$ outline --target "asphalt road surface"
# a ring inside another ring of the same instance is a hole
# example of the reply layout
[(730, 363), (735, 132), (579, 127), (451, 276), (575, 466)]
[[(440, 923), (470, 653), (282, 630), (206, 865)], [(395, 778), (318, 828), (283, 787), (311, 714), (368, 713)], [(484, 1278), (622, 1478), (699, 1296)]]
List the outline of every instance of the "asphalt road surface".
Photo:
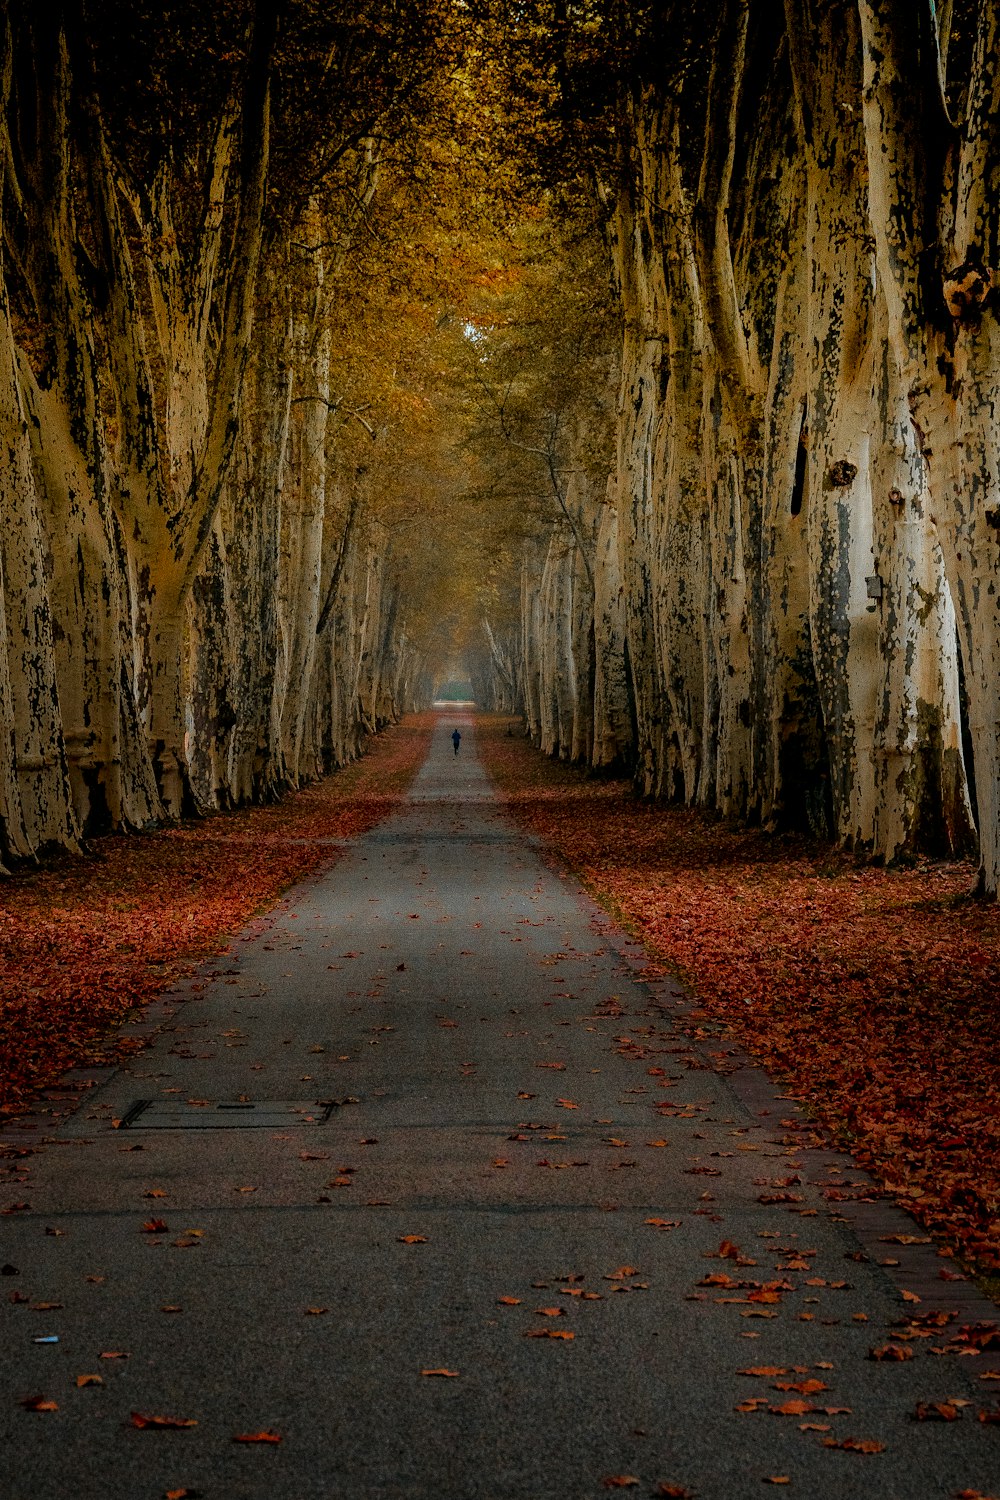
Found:
[[(447, 712), (406, 804), (232, 943), (230, 952), (136, 1022), (151, 1044), (69, 1107), (84, 1079), (71, 1077), (40, 1114), (5, 1132), (0, 1193), (0, 1492), (5, 1500), (156, 1500), (166, 1495), (222, 1499), (587, 1500), (616, 1490), (730, 1500), (781, 1490), (801, 1497), (940, 1497), (1000, 1494), (1000, 1427), (977, 1418), (1000, 1404), (997, 1354), (968, 1352), (952, 1330), (996, 1312), (934, 1252), (899, 1209), (879, 1202), (851, 1159), (817, 1147), (804, 1118), (668, 981), (642, 976), (642, 954), (505, 818), (477, 761), (471, 720), (455, 758)], [(915, 1418), (919, 1402), (949, 1404), (954, 1420)], [(871, 1359), (890, 1340), (912, 1358)], [(939, 1307), (954, 1314), (944, 1329), (926, 1318)]]

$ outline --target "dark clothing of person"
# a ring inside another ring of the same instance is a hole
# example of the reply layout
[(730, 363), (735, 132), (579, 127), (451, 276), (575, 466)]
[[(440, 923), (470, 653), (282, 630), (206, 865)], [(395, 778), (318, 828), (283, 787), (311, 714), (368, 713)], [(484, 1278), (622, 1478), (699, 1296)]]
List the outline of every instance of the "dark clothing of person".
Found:
[(461, 740), (461, 733), (455, 728), (451, 737), (454, 749), (454, 754), (457, 756), (459, 752), (459, 748)]

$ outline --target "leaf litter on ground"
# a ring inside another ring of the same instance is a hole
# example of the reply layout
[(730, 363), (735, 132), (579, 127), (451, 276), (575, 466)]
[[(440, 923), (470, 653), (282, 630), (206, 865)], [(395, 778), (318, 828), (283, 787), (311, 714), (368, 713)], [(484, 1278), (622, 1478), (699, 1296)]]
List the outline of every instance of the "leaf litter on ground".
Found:
[(641, 939), (656, 971), (676, 973), (694, 994), (705, 1019), (725, 1028), (724, 1037), (764, 1063), (808, 1109), (923, 1226), (983, 1272), (1000, 1272), (1000, 1029), (996, 1025), (996, 996), (1000, 989), (1000, 906), (971, 899), (976, 871), (969, 862), (920, 859), (907, 868), (885, 869), (801, 837), (737, 828), (694, 810), (640, 799), (627, 779), (589, 776), (544, 756), (525, 739), (508, 735), (508, 716), (477, 718), (477, 748), (511, 813), (581, 878), (602, 904)]

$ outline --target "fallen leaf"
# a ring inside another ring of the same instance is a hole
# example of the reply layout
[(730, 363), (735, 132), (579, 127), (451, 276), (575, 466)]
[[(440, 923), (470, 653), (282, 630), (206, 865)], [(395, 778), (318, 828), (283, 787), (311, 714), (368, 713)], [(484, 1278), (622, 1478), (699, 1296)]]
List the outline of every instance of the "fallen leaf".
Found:
[(397, 1240), (402, 1243), (410, 1245), (415, 1244), (428, 1243), (427, 1238), (420, 1235), (408, 1234), (406, 1235), (397, 1236)]
[(903, 1362), (914, 1358), (914, 1351), (911, 1346), (889, 1343), (874, 1347), (869, 1351), (868, 1358), (873, 1361), (884, 1362)]
[(917, 1402), (912, 1415), (913, 1419), (919, 1421), (942, 1421), (951, 1422), (959, 1419), (960, 1413), (958, 1406), (952, 1401), (939, 1401), (937, 1402)]
[(872, 1439), (857, 1439), (849, 1437), (840, 1440), (829, 1438), (825, 1439), (823, 1446), (833, 1448), (870, 1455), (877, 1454), (885, 1451), (885, 1444)]
[(180, 1418), (134, 1411), (130, 1415), (130, 1425), (139, 1429), (151, 1429), (174, 1430), (189, 1429), (198, 1425), (197, 1419)]
[(167, 1232), (168, 1228), (167, 1224), (164, 1220), (157, 1218), (153, 1218), (143, 1223), (140, 1232), (150, 1234), (155, 1234)]
[(619, 1489), (638, 1486), (641, 1482), (639, 1478), (632, 1475), (623, 1474), (604, 1477), (602, 1482), (605, 1489)]
[(575, 1336), (574, 1332), (565, 1330), (544, 1328), (542, 1329), (530, 1329), (525, 1331), (525, 1337), (534, 1338), (546, 1338), (566, 1340), (573, 1340)]
[(76, 1377), (76, 1387), (81, 1388), (104, 1385), (103, 1378), (98, 1374), (81, 1374)]
[(521, 1299), (511, 1296), (502, 1296), (496, 1299), (499, 1304), (509, 1306), (521, 1305)]
[(458, 1370), (452, 1370), (445, 1368), (425, 1368), (420, 1371), (421, 1376), (430, 1377), (458, 1378), (459, 1374)]
[(36, 1395), (21, 1399), (20, 1405), (26, 1410), (40, 1412), (53, 1412), (59, 1409), (56, 1402), (41, 1395)]
[(255, 1432), (233, 1435), (232, 1441), (247, 1444), (278, 1444), (282, 1442), (282, 1434), (273, 1430), (263, 1430)]

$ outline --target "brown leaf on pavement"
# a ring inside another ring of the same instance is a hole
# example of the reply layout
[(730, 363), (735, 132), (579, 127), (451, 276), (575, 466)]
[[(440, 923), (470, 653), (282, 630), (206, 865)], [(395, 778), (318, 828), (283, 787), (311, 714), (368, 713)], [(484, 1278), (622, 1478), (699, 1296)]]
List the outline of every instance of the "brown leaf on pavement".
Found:
[(167, 1223), (163, 1220), (159, 1218), (153, 1218), (143, 1223), (140, 1232), (144, 1233), (153, 1234), (167, 1232), (168, 1228)]
[(521, 1304), (521, 1299), (511, 1296), (502, 1296), (496, 1299), (499, 1304), (507, 1306), (515, 1306)]
[(130, 1415), (130, 1425), (139, 1429), (179, 1430), (192, 1428), (198, 1425), (197, 1419), (192, 1419), (145, 1413), (134, 1411)]
[(278, 1444), (282, 1442), (282, 1434), (272, 1430), (264, 1430), (255, 1432), (233, 1435), (232, 1441), (247, 1444)]
[(458, 1370), (452, 1370), (443, 1368), (425, 1368), (420, 1371), (421, 1376), (428, 1377), (458, 1378), (459, 1374)]
[(397, 1236), (398, 1242), (410, 1245), (415, 1244), (428, 1243), (427, 1238), (420, 1235), (409, 1234), (405, 1235)]
[(840, 1441), (830, 1438), (824, 1439), (823, 1446), (869, 1455), (877, 1454), (885, 1451), (885, 1444), (872, 1439), (858, 1439), (847, 1437)]
[(76, 1377), (76, 1387), (83, 1388), (91, 1386), (99, 1386), (103, 1385), (103, 1378), (98, 1374), (81, 1374)]
[(913, 1419), (919, 1421), (944, 1421), (951, 1422), (959, 1419), (960, 1413), (959, 1407), (953, 1401), (940, 1401), (938, 1402), (917, 1402), (912, 1415)]
[(543, 1328), (541, 1329), (530, 1329), (525, 1331), (525, 1337), (534, 1338), (546, 1338), (566, 1340), (574, 1340), (575, 1334), (571, 1331), (556, 1329)]
[(57, 1403), (41, 1395), (36, 1395), (21, 1399), (20, 1405), (27, 1411), (52, 1412), (59, 1409)]
[(605, 1489), (618, 1489), (637, 1486), (641, 1483), (640, 1479), (636, 1476), (632, 1475), (623, 1474), (604, 1477), (602, 1482)]

